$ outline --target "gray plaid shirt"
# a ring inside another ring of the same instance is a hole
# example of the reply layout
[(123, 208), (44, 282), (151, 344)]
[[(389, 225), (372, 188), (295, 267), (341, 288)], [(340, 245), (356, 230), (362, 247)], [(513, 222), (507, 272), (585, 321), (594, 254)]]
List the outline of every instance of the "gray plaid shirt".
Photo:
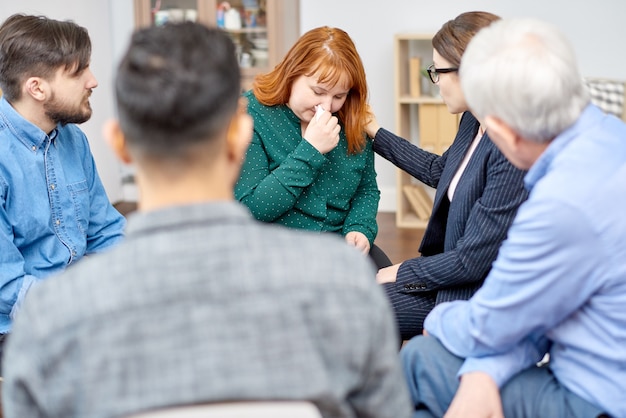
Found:
[(254, 222), (247, 211), (236, 203), (224, 202), (131, 214), (126, 241), (108, 252), (83, 260), (59, 277), (49, 279), (32, 288), (6, 345), (3, 396), (6, 418), (43, 417), (120, 417), (148, 409), (183, 404), (230, 400), (297, 399), (313, 400), (325, 417), (410, 417), (411, 406), (397, 357), (398, 337), (388, 302), (376, 282), (370, 261), (334, 235), (322, 235)]

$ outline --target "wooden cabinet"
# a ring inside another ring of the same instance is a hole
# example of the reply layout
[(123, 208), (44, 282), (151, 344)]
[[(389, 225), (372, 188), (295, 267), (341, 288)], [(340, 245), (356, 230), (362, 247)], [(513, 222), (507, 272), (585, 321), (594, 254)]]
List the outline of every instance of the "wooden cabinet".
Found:
[[(394, 41), (395, 47), (395, 96), (396, 134), (428, 151), (441, 154), (448, 148), (454, 139), (458, 127), (459, 117), (448, 112), (447, 108), (439, 96), (438, 90), (423, 73), (425, 68), (432, 62), (432, 34), (396, 34)], [(398, 168), (396, 186), (397, 198), (396, 223), (399, 228), (425, 228), (431, 212), (434, 191)]]
[(211, 26), (218, 26), (230, 34), (237, 47), (237, 54), (242, 70), (242, 88), (248, 90), (255, 75), (271, 70), (283, 57), (291, 46), (299, 38), (299, 1), (289, 0), (232, 0), (228, 2), (230, 9), (225, 9), (225, 2), (217, 0), (134, 0), (135, 14), (135, 27), (141, 27), (153, 24), (161, 24), (169, 20), (193, 20)]

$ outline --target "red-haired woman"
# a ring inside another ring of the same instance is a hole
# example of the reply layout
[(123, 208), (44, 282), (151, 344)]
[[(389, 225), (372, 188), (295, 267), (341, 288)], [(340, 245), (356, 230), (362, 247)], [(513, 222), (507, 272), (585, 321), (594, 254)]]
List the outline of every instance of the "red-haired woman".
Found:
[(380, 194), (377, 185), (371, 140), (365, 135), (365, 125), (369, 117), (367, 102), (368, 92), (363, 64), (352, 40), (344, 30), (328, 27), (319, 27), (304, 34), (292, 47), (281, 62), (270, 72), (256, 77), (252, 90), (243, 94), (248, 99), (248, 110), (254, 121), (254, 134), (235, 190), (236, 198), (247, 206), (255, 217), (262, 221), (282, 224), (289, 227), (318, 231), (328, 231), (341, 234), (347, 242), (366, 254), (370, 251), (377, 233), (376, 216)]

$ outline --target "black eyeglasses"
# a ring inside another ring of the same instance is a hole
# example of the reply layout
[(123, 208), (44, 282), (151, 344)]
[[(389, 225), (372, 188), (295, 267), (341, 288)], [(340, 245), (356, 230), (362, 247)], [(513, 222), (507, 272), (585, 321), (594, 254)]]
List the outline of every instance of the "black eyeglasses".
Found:
[(439, 75), (447, 73), (456, 72), (460, 69), (458, 68), (435, 68), (434, 64), (431, 64), (427, 69), (428, 74), (430, 79), (433, 84), (437, 83), (439, 79)]

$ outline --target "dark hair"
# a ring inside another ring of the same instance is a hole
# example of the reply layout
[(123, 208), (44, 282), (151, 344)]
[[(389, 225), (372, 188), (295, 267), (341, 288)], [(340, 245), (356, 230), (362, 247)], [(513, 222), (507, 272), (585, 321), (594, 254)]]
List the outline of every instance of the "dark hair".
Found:
[(475, 34), (481, 29), (500, 19), (499, 16), (486, 12), (474, 11), (460, 14), (456, 18), (445, 23), (432, 39), (432, 45), (435, 50), (454, 67), (459, 67), (461, 62), (461, 58), (468, 44)]
[(161, 158), (185, 153), (193, 145), (214, 137), (227, 126), (236, 110), (240, 93), (240, 72), (236, 57), (234, 44), (224, 31), (189, 22), (144, 28), (134, 33), (129, 47), (119, 66), (115, 86), (120, 124), (130, 146), (144, 155)]
[(29, 77), (35, 76), (50, 80), (60, 67), (77, 74), (89, 66), (91, 53), (91, 43), (87, 30), (70, 21), (60, 21), (47, 18), (43, 16), (32, 16), (20, 14), (15, 14), (6, 19), (0, 28), (0, 87), (8, 101), (20, 100), (21, 96), (21, 84)]
[(366, 143), (365, 131), (364, 127), (369, 116), (367, 109), (368, 90), (364, 67), (355, 45), (349, 35), (341, 29), (325, 26), (312, 29), (302, 35), (290, 49), (280, 63), (269, 73), (259, 75), (254, 79), (253, 92), (255, 96), (262, 104), (270, 106), (287, 103), (290, 97), (293, 84), (299, 76), (311, 76), (317, 73), (321, 76), (319, 81), (324, 83), (335, 84), (343, 77), (347, 77), (350, 89), (346, 101), (338, 113), (339, 118), (344, 126), (348, 145), (348, 152), (353, 153), (361, 152), (364, 148)]

